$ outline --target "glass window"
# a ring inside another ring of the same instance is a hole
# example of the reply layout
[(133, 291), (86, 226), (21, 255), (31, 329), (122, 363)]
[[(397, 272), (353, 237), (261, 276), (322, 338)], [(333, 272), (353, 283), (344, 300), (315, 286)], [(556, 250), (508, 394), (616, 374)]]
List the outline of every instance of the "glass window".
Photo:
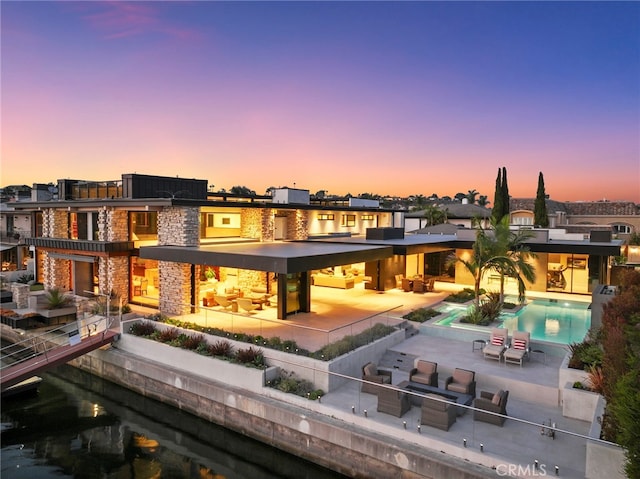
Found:
[(140, 240), (157, 240), (157, 212), (130, 212), (130, 226), (131, 236), (133, 241)]
[(343, 226), (350, 227), (354, 227), (356, 222), (356, 217), (355, 215), (345, 214), (346, 215), (342, 215), (342, 221), (341, 225)]

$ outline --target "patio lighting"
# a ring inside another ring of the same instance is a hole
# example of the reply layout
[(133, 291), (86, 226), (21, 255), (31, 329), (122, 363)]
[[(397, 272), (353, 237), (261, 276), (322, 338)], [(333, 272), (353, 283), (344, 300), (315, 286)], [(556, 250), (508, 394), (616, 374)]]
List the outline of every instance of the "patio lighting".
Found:
[(363, 412), (365, 417), (368, 417), (366, 408)]
[(465, 437), (463, 440), (463, 444), (466, 449), (467, 446), (467, 440)]
[(483, 452), (483, 443), (480, 443), (480, 451)]
[(417, 430), (420, 435), (421, 431), (421, 426), (422, 425), (418, 424), (417, 429)]
[(555, 468), (555, 473), (557, 477), (559, 474), (559, 466), (556, 465)]

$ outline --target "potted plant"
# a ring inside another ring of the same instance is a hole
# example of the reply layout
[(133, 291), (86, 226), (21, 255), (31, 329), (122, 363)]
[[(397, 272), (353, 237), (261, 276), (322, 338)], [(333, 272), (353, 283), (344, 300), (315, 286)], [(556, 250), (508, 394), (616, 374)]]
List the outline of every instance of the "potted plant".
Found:
[(215, 282), (217, 278), (216, 279), (216, 274), (214, 270), (210, 267), (207, 267), (204, 274), (208, 282)]

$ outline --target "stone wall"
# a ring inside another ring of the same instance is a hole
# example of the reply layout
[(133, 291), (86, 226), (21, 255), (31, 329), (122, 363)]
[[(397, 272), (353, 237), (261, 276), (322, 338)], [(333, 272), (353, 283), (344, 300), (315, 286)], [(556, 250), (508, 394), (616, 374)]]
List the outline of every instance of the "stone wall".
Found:
[(99, 213), (98, 223), (99, 237), (99, 241), (129, 241), (129, 229), (128, 212), (123, 210), (106, 210)]
[(158, 244), (163, 245), (186, 246), (197, 246), (199, 243), (199, 235), (200, 217), (199, 208), (175, 207), (168, 207), (158, 213)]
[(191, 264), (162, 261), (159, 261), (160, 302), (159, 303), (160, 311), (166, 315), (182, 315), (191, 313), (191, 295), (190, 278)]
[(28, 307), (29, 299), (30, 288), (28, 284), (16, 283), (11, 283), (11, 289), (13, 301), (16, 303), (16, 309), (24, 309)]
[(43, 237), (60, 238), (67, 239), (69, 236), (69, 224), (68, 213), (66, 210), (49, 208), (43, 211)]
[(241, 225), (240, 236), (244, 238), (253, 238), (262, 240), (263, 234), (262, 224), (263, 218), (261, 209), (247, 208), (243, 208), (241, 211)]

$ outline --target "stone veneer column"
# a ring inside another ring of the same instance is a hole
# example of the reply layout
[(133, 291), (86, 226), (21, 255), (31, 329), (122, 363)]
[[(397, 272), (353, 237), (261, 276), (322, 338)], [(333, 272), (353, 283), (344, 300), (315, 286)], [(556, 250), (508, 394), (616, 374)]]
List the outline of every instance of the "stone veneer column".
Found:
[[(172, 315), (187, 314), (191, 312), (191, 265), (187, 263), (180, 263), (159, 261), (160, 310), (163, 314)], [(158, 245), (197, 246), (199, 242), (200, 210), (196, 207), (168, 207), (158, 213)], [(195, 280), (195, 297), (199, 296), (199, 281)]]
[[(115, 256), (111, 257), (99, 257), (98, 269), (99, 289), (102, 294), (111, 294), (111, 292), (123, 298), (128, 298), (129, 268), (129, 264), (128, 257), (122, 256)], [(127, 210), (102, 209), (98, 215), (98, 241), (129, 241), (128, 223), (129, 223)]]
[(296, 210), (290, 212), (287, 216), (287, 237), (296, 240), (304, 240), (308, 238), (308, 227), (309, 215), (307, 210)]
[[(70, 272), (70, 261), (58, 258), (54, 258), (45, 252), (43, 263), (44, 268), (43, 273), (43, 282), (45, 289), (49, 289), (58, 288), (63, 291), (68, 291), (71, 279)], [(44, 210), (43, 215), (43, 237), (66, 239), (69, 237), (69, 228), (68, 211), (63, 209), (57, 209), (49, 208)]]
[(241, 211), (241, 227), (240, 236), (244, 238), (254, 238), (262, 240), (262, 220), (261, 209), (249, 208), (243, 208)]
[(261, 235), (260, 240), (264, 242), (274, 241), (275, 227), (275, 209), (265, 209), (260, 209), (261, 215)]

